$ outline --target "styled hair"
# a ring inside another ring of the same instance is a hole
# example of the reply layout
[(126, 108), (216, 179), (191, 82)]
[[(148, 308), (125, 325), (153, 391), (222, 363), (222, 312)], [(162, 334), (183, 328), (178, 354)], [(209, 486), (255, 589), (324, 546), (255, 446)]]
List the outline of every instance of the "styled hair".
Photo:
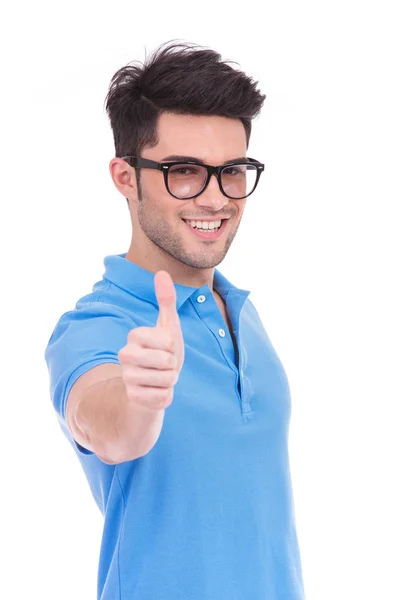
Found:
[[(158, 144), (157, 129), (157, 120), (162, 112), (191, 115), (214, 115), (241, 119), (245, 130), (247, 148), (249, 144), (251, 129), (251, 120), (259, 114), (266, 97), (257, 88), (258, 83), (242, 72), (233, 68), (228, 64), (235, 61), (221, 61), (221, 55), (215, 51), (192, 43), (176, 43), (168, 42), (160, 47), (143, 63), (134, 60), (121, 68), (113, 75), (105, 101), (105, 105), (113, 133), (116, 158), (128, 155), (140, 156), (145, 147), (151, 148)], [(135, 169), (138, 185), (140, 185), (138, 170)]]

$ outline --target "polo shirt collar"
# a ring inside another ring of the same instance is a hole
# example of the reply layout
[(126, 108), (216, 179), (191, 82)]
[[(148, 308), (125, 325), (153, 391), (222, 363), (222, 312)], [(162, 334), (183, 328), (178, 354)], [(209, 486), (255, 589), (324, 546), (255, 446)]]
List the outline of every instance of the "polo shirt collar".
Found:
[[(104, 260), (105, 271), (102, 278), (110, 281), (122, 289), (134, 296), (158, 306), (154, 288), (154, 273), (151, 272), (139, 266), (126, 258), (126, 253), (106, 256)], [(242, 298), (243, 303), (251, 291), (235, 287), (219, 270), (215, 269), (213, 287), (225, 300), (228, 294)], [(207, 283), (201, 289), (174, 283), (177, 296), (177, 311), (192, 294), (200, 292), (211, 291)]]

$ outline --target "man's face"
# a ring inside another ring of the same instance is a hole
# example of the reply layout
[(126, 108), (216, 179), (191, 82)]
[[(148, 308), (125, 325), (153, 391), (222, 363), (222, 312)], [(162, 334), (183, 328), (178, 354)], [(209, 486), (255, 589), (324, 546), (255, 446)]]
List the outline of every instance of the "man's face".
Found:
[[(137, 211), (134, 226), (134, 234), (138, 223), (142, 231), (149, 240), (169, 255), (187, 266), (200, 269), (213, 268), (223, 260), (237, 232), (247, 199), (232, 200), (223, 195), (219, 188), (217, 178), (213, 175), (205, 191), (199, 196), (190, 200), (179, 200), (170, 195), (165, 187), (163, 173), (156, 170), (140, 169), (141, 184), (137, 204), (131, 201), (131, 210)], [(158, 131), (159, 143), (154, 148), (143, 150), (142, 157), (161, 162), (166, 161), (170, 155), (180, 155), (191, 156), (201, 160), (206, 164), (216, 166), (237, 158), (246, 156), (246, 139), (244, 127), (240, 120), (216, 116), (197, 116), (163, 113), (158, 120)], [(216, 220), (228, 217), (230, 218), (224, 225), (223, 230), (216, 240), (201, 239), (184, 219), (199, 220), (212, 218)]]

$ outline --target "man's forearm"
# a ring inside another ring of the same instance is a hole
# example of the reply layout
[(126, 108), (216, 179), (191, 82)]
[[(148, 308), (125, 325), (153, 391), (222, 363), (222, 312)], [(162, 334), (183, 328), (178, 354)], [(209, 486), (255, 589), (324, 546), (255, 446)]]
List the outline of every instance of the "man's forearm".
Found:
[(74, 417), (74, 426), (78, 429), (76, 437), (82, 439), (83, 443), (78, 439), (77, 441), (98, 455), (100, 459), (109, 464), (116, 464), (144, 456), (155, 444), (160, 434), (165, 410), (154, 411), (134, 405), (127, 397), (123, 379), (119, 377), (99, 382), (88, 388), (78, 400)]

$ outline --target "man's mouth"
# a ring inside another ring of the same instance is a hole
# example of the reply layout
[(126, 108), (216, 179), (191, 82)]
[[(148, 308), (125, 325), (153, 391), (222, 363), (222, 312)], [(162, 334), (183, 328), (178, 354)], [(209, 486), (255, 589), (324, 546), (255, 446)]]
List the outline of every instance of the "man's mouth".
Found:
[(226, 228), (229, 218), (210, 221), (204, 221), (187, 219), (183, 219), (190, 230), (195, 236), (201, 239), (206, 240), (212, 241), (217, 240), (222, 236)]
[(187, 224), (196, 229), (203, 232), (214, 232), (218, 230), (226, 219), (222, 219), (211, 221), (192, 220), (188, 219), (183, 219)]

